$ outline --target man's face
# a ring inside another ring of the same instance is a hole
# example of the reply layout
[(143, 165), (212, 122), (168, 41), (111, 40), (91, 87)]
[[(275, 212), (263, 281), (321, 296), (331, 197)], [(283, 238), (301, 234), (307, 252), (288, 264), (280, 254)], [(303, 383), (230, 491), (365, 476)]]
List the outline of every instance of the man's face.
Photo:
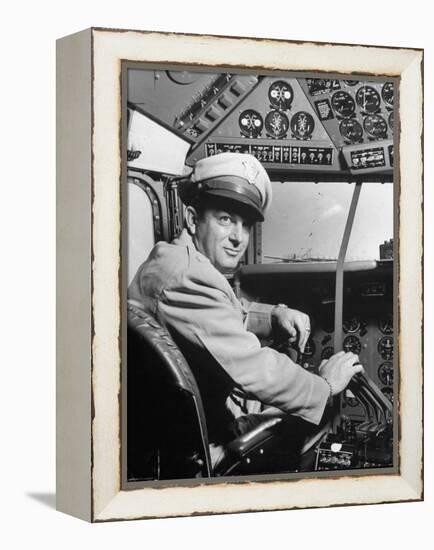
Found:
[(194, 242), (198, 250), (210, 259), (212, 264), (222, 273), (235, 270), (247, 248), (249, 240), (250, 232), (253, 222), (249, 219), (241, 212), (229, 207), (220, 205), (215, 208), (209, 207), (204, 210), (201, 216), (197, 217), (195, 228)]

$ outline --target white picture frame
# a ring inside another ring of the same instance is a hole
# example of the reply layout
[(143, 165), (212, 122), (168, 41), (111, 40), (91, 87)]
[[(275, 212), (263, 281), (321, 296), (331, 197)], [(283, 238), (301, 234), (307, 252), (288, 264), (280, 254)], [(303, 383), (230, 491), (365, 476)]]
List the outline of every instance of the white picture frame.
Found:
[[(92, 522), (115, 520), (180, 516), (419, 500), (423, 499), (423, 456), (422, 275), (423, 233), (422, 229), (423, 179), (422, 143), (423, 135), (423, 50), (312, 43), (103, 29), (95, 28), (58, 40), (57, 91), (58, 108), (57, 199), (58, 222), (57, 289), (57, 509)], [(121, 320), (120, 272), (121, 196), (121, 64), (123, 60), (161, 64), (216, 67), (235, 67), (345, 75), (358, 74), (399, 78), (398, 153), (395, 157), (399, 194), (398, 246), (399, 250), (399, 414), (400, 436), (398, 443), (399, 472), (392, 475), (374, 475), (209, 484), (197, 482), (188, 486), (172, 485), (121, 490), (121, 352), (120, 348)]]

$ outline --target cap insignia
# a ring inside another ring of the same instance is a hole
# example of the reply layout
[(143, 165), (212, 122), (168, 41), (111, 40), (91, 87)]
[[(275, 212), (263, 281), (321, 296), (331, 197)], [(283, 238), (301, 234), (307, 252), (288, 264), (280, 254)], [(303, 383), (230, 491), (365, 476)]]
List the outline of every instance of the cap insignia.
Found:
[(249, 183), (255, 185), (255, 182), (259, 174), (259, 169), (255, 166), (251, 164), (248, 160), (244, 161), (243, 159), (242, 163), (244, 167), (246, 174)]

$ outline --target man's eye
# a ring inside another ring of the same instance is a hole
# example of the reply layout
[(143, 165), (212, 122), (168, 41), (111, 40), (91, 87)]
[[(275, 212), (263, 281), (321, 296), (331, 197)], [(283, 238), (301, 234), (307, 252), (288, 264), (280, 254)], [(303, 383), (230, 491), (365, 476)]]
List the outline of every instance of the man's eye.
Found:
[(220, 222), (225, 225), (229, 225), (231, 223), (231, 219), (230, 216), (220, 216)]

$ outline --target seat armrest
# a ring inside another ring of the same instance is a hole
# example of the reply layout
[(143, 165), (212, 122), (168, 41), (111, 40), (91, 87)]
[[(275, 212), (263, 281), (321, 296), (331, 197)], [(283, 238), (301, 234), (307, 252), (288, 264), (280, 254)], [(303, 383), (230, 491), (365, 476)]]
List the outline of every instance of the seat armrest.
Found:
[(283, 417), (276, 416), (276, 417), (266, 419), (253, 429), (240, 436), (232, 441), (225, 447), (224, 456), (214, 469), (214, 475), (225, 475), (235, 465), (241, 461), (256, 449), (271, 439), (277, 436), (277, 430), (283, 419)]
[(282, 421), (282, 417), (267, 418), (252, 430), (240, 436), (227, 445), (228, 452), (239, 457), (243, 456), (257, 446), (269, 439), (269, 437), (275, 435), (275, 427)]

